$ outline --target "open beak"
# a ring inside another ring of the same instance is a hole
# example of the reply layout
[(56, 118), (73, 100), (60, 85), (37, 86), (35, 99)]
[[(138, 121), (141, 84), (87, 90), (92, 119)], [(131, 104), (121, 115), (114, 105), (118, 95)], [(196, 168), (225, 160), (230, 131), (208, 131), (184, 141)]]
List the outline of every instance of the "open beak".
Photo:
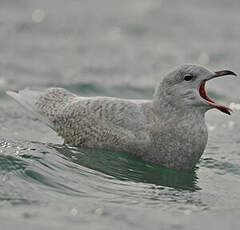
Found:
[(208, 80), (223, 76), (228, 75), (232, 75), (237, 76), (234, 72), (227, 70), (223, 70), (221, 71), (217, 71), (213, 76), (206, 80), (203, 80), (200, 86), (199, 91), (200, 96), (206, 101), (208, 105), (217, 109), (229, 115), (231, 115), (232, 110), (229, 108), (225, 106), (217, 104), (207, 95), (205, 88), (205, 84)]
[(214, 78), (223, 76), (228, 75), (232, 75), (237, 76), (237, 74), (231, 71), (227, 70), (224, 70), (220, 71), (216, 71), (214, 76), (212, 77)]

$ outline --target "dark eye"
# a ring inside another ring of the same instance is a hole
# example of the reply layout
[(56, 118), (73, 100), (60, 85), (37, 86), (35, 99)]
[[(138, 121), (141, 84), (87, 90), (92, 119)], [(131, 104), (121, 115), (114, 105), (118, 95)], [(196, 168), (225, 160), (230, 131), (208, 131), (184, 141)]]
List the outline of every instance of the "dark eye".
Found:
[(187, 75), (184, 75), (184, 80), (187, 81), (191, 81), (193, 79), (193, 75), (189, 74), (185, 74)]

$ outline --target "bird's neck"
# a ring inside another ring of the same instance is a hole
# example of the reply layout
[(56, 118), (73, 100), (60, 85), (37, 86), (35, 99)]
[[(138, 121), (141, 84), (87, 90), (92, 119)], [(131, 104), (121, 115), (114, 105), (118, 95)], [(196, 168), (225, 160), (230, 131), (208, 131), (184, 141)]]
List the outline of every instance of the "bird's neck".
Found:
[(171, 168), (190, 168), (194, 166), (202, 154), (205, 148), (207, 141), (207, 129), (204, 117), (204, 113), (196, 107), (192, 107), (180, 108), (173, 105), (165, 101), (153, 101), (153, 111), (155, 115), (155, 121), (152, 133), (153, 140), (156, 150), (157, 154), (155, 156), (154, 161)]
[(174, 104), (173, 104), (167, 100), (156, 98), (154, 98), (153, 101), (153, 111), (155, 115), (159, 118), (164, 120), (173, 119), (174, 117), (177, 119), (191, 119), (191, 118), (195, 120), (196, 118), (202, 120), (204, 120), (204, 117), (206, 110), (205, 110), (201, 107), (185, 105), (187, 106), (182, 105)]

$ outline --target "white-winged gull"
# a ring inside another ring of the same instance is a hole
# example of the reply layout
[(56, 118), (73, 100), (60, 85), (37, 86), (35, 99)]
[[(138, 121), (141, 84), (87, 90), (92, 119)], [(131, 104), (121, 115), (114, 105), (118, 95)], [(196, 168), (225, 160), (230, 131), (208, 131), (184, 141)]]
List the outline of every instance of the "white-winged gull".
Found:
[(203, 153), (207, 143), (208, 134), (204, 116), (206, 111), (215, 108), (227, 114), (230, 114), (231, 109), (227, 107), (217, 104), (208, 96), (205, 90), (205, 82), (211, 79), (226, 75), (236, 75), (234, 72), (227, 70), (212, 72), (203, 67), (195, 65), (183, 65), (169, 72), (157, 86), (152, 100), (131, 100), (108, 97), (80, 97), (62, 88), (50, 88), (43, 91), (26, 89), (18, 92), (9, 91), (6, 93), (12, 97), (33, 115), (42, 121), (58, 133), (64, 140), (66, 144), (90, 148), (96, 148), (127, 152), (135, 154), (150, 162), (175, 169), (192, 168), (197, 162)]

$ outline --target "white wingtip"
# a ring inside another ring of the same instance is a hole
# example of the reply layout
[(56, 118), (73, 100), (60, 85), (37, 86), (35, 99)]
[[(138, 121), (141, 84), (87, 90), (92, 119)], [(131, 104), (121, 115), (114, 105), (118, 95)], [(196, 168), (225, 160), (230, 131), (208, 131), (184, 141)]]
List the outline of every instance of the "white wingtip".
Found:
[(13, 99), (31, 113), (31, 115), (38, 119), (42, 121), (50, 127), (52, 128), (53, 127), (50, 121), (44, 116), (40, 114), (35, 103), (36, 103), (36, 101), (37, 97), (41, 95), (42, 91), (36, 90), (25, 89), (18, 92), (10, 91), (6, 91), (6, 94), (13, 98)]
[(6, 91), (6, 94), (11, 97), (14, 98), (15, 98), (15, 97), (17, 93), (12, 91)]

